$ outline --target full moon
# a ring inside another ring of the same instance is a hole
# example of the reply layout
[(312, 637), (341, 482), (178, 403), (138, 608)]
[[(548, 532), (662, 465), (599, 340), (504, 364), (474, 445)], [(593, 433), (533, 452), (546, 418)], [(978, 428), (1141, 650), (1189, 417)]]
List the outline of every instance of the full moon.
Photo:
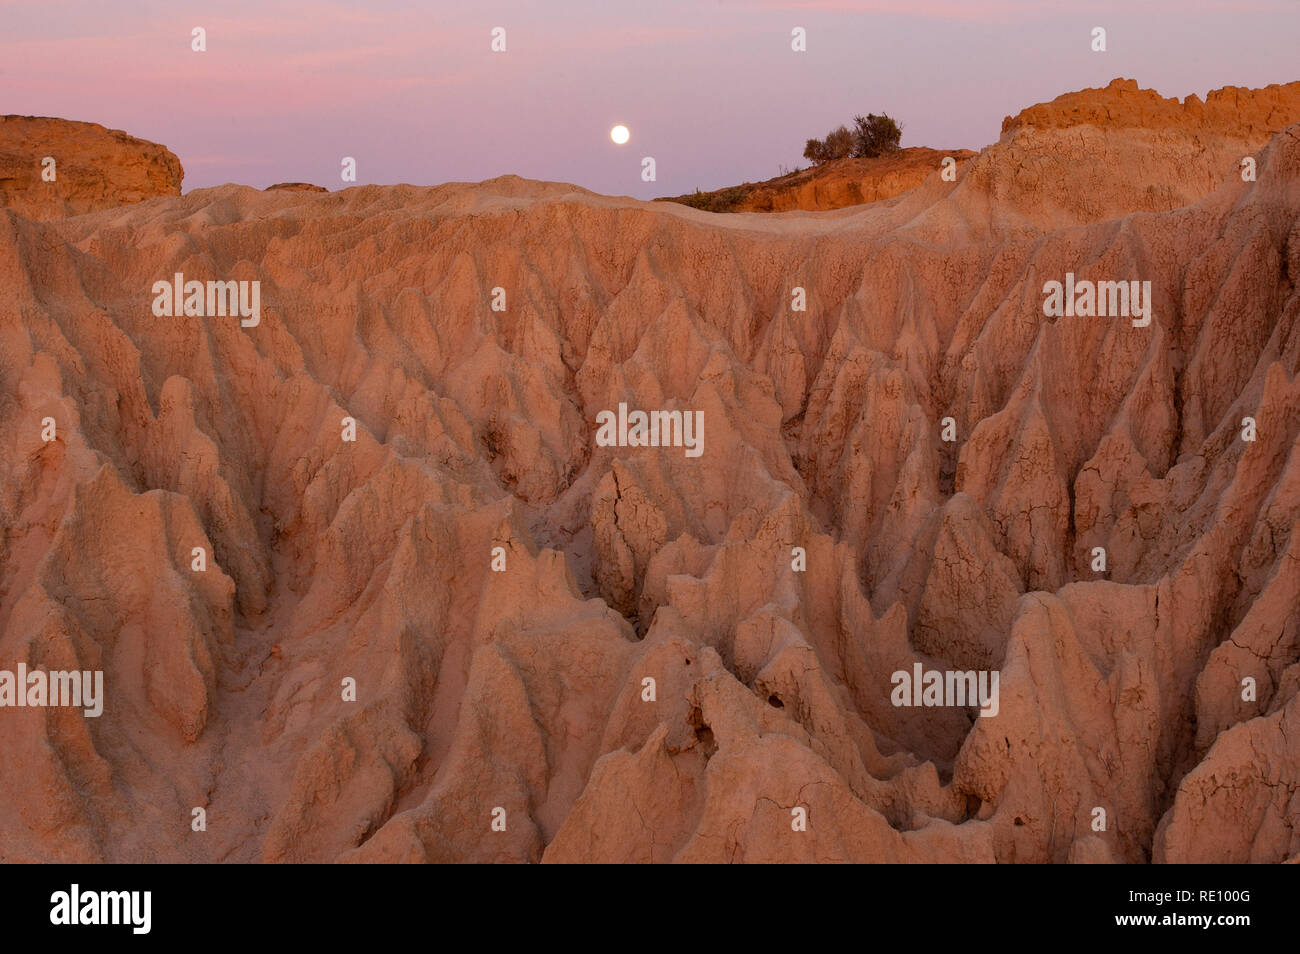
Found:
[(610, 132), (610, 137), (613, 142), (620, 145), (627, 143), (630, 137), (630, 132), (626, 126), (621, 124), (613, 127)]

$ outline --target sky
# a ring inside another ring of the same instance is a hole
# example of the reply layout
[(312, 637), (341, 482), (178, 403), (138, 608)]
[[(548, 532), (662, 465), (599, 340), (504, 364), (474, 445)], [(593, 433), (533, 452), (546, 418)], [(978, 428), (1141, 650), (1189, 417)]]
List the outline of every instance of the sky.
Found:
[[(179, 156), (185, 169), (184, 191), (232, 182), (264, 187), (276, 182), (305, 181), (339, 189), (342, 157), (355, 158), (357, 184), (475, 182), (503, 174), (574, 183), (601, 193), (649, 198), (766, 179), (801, 164), (804, 142), (867, 112), (887, 112), (903, 126), (903, 145), (978, 149), (997, 140), (1002, 119), (1026, 106), (1123, 76), (1178, 98), (1227, 85), (1254, 87), (1300, 80), (1300, 0), (513, 0), (358, 0), (354, 3), (302, 0), (0, 0), (0, 114), (42, 115), (95, 122), (165, 145)], [(1093, 52), (1091, 33), (1098, 25), (1107, 31), (1107, 52)], [(616, 123), (630, 128), (630, 142), (615, 146), (608, 133)], [(193, 28), (206, 30), (206, 53), (190, 49)], [(806, 52), (791, 50), (791, 30), (806, 30)], [(494, 27), (504, 27), (506, 52), (491, 51)], [(655, 182), (642, 181), (643, 157), (655, 158)]]

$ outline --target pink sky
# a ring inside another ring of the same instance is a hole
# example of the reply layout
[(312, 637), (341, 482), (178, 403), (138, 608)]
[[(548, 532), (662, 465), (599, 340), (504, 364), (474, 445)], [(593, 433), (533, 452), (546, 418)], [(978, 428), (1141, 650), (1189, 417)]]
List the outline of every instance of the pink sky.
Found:
[[(356, 157), (359, 183), (474, 181), (506, 173), (575, 183), (600, 192), (649, 198), (767, 178), (800, 163), (803, 142), (860, 113), (887, 111), (904, 125), (904, 145), (980, 148), (996, 139), (1002, 118), (1030, 104), (1123, 76), (1178, 97), (1225, 85), (1259, 86), (1299, 79), (1300, 0), (756, 0), (589, 0), (335, 3), (292, 0), (132, 2), (0, 0), (0, 112), (95, 121), (169, 146), (186, 166), (185, 190), (232, 181), (261, 187), (278, 181), (310, 181), (338, 189), (341, 157)], [(507, 53), (490, 52), (490, 30), (499, 25), (507, 30)], [(632, 129), (628, 146), (613, 146), (607, 132), (617, 122)], [(1092, 27), (1108, 29), (1108, 52), (1091, 52)], [(190, 51), (191, 28), (207, 29), (207, 53)], [(641, 157), (656, 158), (657, 182), (641, 182)], [(807, 29), (807, 53), (790, 50), (790, 30)]]

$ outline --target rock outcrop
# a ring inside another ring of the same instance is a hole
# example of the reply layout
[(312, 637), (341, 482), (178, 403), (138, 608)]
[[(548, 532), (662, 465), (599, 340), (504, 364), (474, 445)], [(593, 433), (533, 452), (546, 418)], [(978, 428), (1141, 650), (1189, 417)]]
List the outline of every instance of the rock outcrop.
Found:
[(707, 211), (722, 212), (825, 211), (892, 198), (921, 185), (950, 156), (958, 165), (975, 156), (974, 152), (962, 149), (944, 151), (921, 147), (912, 147), (876, 158), (849, 158), (834, 160), (763, 182), (663, 199)]
[(44, 221), (117, 207), (157, 197), (180, 195), (184, 173), (179, 159), (164, 147), (96, 124), (51, 118), (7, 115), (0, 117), (0, 206), (32, 220)]
[(965, 183), (982, 194), (990, 212), (1005, 229), (1028, 222), (1036, 231), (1115, 219), (1133, 212), (1163, 212), (1186, 206), (1212, 193), (1227, 177), (1243, 173), (1242, 161), (1253, 156), (1277, 133), (1300, 120), (1300, 82), (1254, 90), (1230, 87), (1210, 92), (1204, 102), (1192, 94), (1183, 101), (1163, 98), (1154, 90), (1141, 90), (1135, 80), (1115, 79), (1107, 87), (1066, 94), (1049, 103), (1032, 106), (1004, 120), (1000, 142), (981, 153)]

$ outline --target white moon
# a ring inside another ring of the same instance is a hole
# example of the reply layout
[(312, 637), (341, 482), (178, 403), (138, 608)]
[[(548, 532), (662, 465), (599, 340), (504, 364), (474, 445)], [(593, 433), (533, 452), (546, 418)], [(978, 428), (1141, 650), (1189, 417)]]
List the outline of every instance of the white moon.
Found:
[(621, 124), (613, 127), (610, 132), (610, 137), (613, 142), (620, 145), (627, 143), (630, 137), (630, 132), (626, 126)]

